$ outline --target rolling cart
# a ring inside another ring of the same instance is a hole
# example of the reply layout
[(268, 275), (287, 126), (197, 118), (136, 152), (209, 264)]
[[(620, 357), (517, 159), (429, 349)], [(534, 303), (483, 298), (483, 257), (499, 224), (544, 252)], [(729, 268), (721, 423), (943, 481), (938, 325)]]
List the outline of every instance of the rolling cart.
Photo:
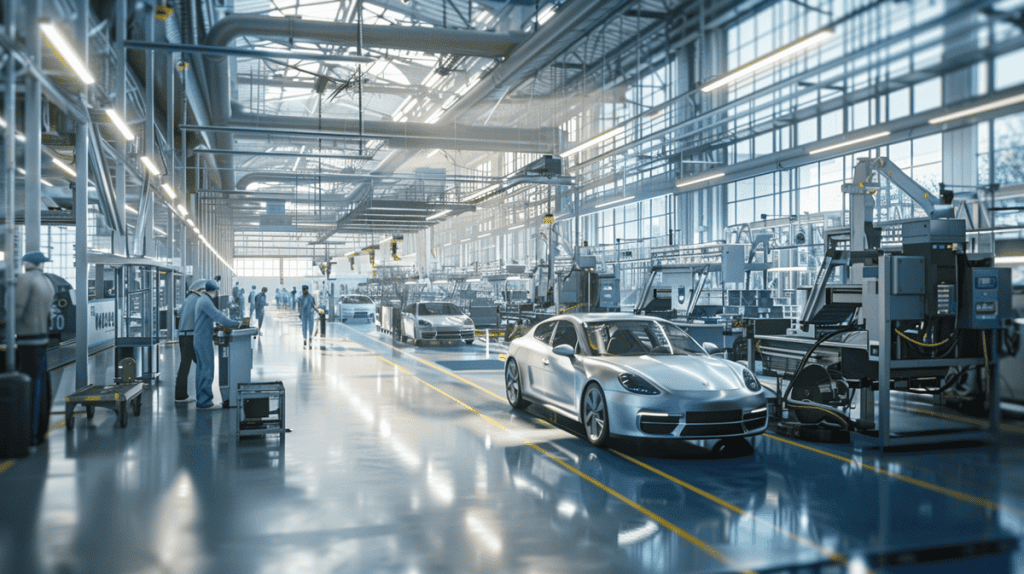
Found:
[(74, 424), (73, 412), (78, 404), (85, 406), (88, 419), (93, 419), (96, 407), (108, 408), (114, 411), (118, 418), (118, 423), (121, 428), (125, 428), (128, 423), (128, 407), (131, 406), (134, 416), (139, 416), (141, 412), (141, 395), (143, 388), (143, 383), (121, 383), (108, 386), (89, 385), (66, 397), (65, 401), (65, 424), (68, 431), (72, 431)]

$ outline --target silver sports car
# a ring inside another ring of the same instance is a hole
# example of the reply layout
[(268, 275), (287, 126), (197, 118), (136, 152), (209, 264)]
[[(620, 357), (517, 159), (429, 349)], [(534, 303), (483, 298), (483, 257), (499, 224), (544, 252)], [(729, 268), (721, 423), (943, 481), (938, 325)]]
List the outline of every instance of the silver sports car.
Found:
[(662, 319), (624, 314), (560, 315), (540, 323), (510, 344), (505, 370), (506, 397), (513, 408), (523, 408), (533, 401), (583, 424), (589, 442), (600, 447), (612, 435), (634, 437), (700, 439), (756, 436), (767, 429), (766, 397), (756, 377), (742, 365), (712, 356), (679, 327)]

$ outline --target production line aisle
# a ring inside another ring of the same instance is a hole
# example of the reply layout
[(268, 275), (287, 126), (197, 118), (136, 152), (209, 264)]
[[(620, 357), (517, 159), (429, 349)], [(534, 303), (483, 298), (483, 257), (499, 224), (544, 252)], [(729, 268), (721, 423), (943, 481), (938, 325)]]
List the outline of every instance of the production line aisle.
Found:
[[(717, 459), (698, 446), (673, 447), (668, 456), (653, 457), (649, 448), (596, 449), (575, 435), (580, 429), (539, 409), (513, 413), (506, 402), (497, 351), (487, 358), (482, 345), (416, 348), (391, 342), (368, 324), (330, 325), (322, 349), (303, 350), (296, 315), (272, 309), (256, 346), (253, 380), (283, 380), (287, 386), (289, 435), (282, 446), (276, 439), (235, 442), (232, 411), (195, 412), (194, 405), (175, 407), (169, 374), (128, 429), (116, 428), (110, 415), (99, 413), (88, 425), (82, 416), (72, 434), (58, 427), (40, 452), (0, 469), (0, 563), (4, 572), (353, 572), (664, 572), (779, 571), (803, 565), (839, 572), (862, 572), (866, 556), (940, 548), (983, 555), (968, 567), (985, 572), (1021, 571), (1019, 552), (998, 552), (1024, 535), (1023, 448), (1018, 434), (1007, 433), (1000, 447), (970, 447), (897, 454), (793, 443), (771, 436), (760, 437), (753, 455)], [(947, 571), (964, 571), (963, 563), (946, 565)], [(167, 347), (169, 358), (176, 364), (176, 349)], [(933, 564), (922, 571), (944, 571)]]

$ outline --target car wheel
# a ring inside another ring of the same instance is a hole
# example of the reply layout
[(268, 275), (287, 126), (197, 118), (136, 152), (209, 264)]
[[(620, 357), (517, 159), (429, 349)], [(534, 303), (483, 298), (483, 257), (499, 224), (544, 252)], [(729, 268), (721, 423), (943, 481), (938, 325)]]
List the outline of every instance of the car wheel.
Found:
[(588, 441), (595, 446), (601, 447), (607, 442), (609, 434), (609, 417), (607, 404), (603, 391), (597, 383), (591, 383), (584, 391), (581, 412), (581, 418)]
[(471, 345), (475, 342), (472, 340), (468, 340), (464, 342), (467, 345)]
[(515, 409), (523, 409), (530, 403), (523, 399), (522, 390), (522, 379), (520, 370), (517, 363), (514, 358), (509, 358), (506, 364), (505, 371), (505, 377), (506, 397), (511, 407)]

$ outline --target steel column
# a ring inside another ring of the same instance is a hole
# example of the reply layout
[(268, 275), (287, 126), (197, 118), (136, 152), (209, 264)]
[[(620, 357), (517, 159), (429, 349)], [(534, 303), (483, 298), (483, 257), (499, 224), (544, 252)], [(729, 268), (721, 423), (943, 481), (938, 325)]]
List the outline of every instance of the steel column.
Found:
[[(89, 384), (88, 369), (88, 255), (89, 233), (88, 225), (89, 139), (91, 124), (88, 117), (77, 124), (75, 165), (76, 173), (74, 200), (74, 209), (76, 225), (75, 261), (76, 273), (76, 377), (75, 390), (83, 388)], [(77, 0), (77, 38), (83, 62), (89, 67), (89, 42), (90, 4), (89, 0)], [(83, 84), (81, 94), (83, 103), (88, 101), (88, 87)]]

